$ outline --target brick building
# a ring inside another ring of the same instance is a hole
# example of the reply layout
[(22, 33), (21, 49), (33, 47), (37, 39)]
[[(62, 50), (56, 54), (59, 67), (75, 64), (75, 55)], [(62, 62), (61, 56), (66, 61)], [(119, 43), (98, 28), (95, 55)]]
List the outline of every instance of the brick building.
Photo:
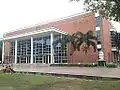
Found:
[[(98, 59), (98, 55), (100, 59), (101, 58), (103, 57), (103, 59), (107, 62), (111, 62), (112, 60), (112, 51), (110, 35), (110, 22), (107, 20), (96, 14), (92, 12), (85, 12), (87, 13), (83, 13), (75, 15), (61, 19), (50, 22), (37, 25), (25, 28), (18, 30), (13, 31), (5, 33), (4, 36), (5, 37), (1, 39), (3, 42), (3, 48), (2, 61), (6, 62), (7, 63), (13, 63), (17, 64), (22, 63), (31, 63), (29, 64), (38, 63), (43, 63), (47, 64), (58, 63), (96, 63)], [(93, 48), (91, 47), (88, 52), (87, 56), (81, 51), (75, 51), (73, 55), (70, 55), (71, 51), (71, 48), (66, 46), (66, 50), (64, 52), (61, 50), (61, 46), (58, 44), (56, 48), (53, 49), (52, 42), (53, 44), (53, 41), (59, 38), (63, 35), (68, 34), (72, 34), (75, 32), (79, 31), (83, 33), (85, 33), (90, 30), (91, 30), (96, 33), (95, 34), (97, 37), (97, 52), (93, 52)]]

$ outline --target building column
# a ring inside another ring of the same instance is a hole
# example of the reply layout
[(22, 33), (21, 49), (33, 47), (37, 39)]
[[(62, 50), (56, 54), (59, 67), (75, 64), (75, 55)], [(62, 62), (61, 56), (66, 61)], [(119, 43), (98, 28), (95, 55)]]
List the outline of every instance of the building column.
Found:
[(33, 37), (31, 37), (31, 59), (30, 63), (33, 64)]
[(30, 63), (28, 62), (27, 53), (27, 40), (26, 42), (26, 63)]
[(2, 51), (2, 64), (4, 61), (4, 42), (3, 40)]
[(43, 52), (43, 35), (42, 37), (42, 63), (44, 63), (44, 59)]
[[(63, 38), (62, 35), (62, 33), (60, 37), (62, 39)], [(62, 59), (61, 58), (60, 63), (62, 63)], [(60, 53), (62, 54), (63, 51), (61, 47), (62, 52)]]
[(50, 63), (49, 59), (49, 55), (47, 55), (48, 65)]
[(17, 64), (17, 40), (15, 40), (15, 64)]
[(50, 39), (51, 51), (51, 64), (55, 63), (54, 62), (54, 57), (53, 50), (54, 52), (53, 48), (54, 50), (53, 45), (53, 32), (51, 32), (50, 37), (51, 41)]

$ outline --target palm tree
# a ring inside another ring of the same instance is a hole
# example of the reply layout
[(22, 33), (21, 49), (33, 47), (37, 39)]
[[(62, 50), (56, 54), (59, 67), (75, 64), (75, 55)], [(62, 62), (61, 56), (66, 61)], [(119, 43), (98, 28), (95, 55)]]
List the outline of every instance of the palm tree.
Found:
[(61, 45), (62, 50), (64, 50), (66, 45), (69, 43), (73, 42), (73, 39), (71, 35), (64, 35), (60, 38), (59, 38), (53, 42), (53, 47), (55, 48), (58, 44), (59, 42)]
[[(93, 31), (89, 31), (85, 34), (84, 34), (80, 32), (77, 32), (73, 34), (76, 36), (75, 42), (74, 40), (76, 46), (75, 47), (79, 52), (81, 48), (85, 54), (87, 54), (88, 50), (90, 47), (91, 45), (93, 48), (95, 53), (97, 47), (96, 46), (96, 42), (95, 44), (96, 38), (94, 35)], [(83, 47), (81, 47), (81, 46), (82, 46)]]
[(94, 48), (94, 52), (95, 52), (97, 47), (96, 46), (96, 42), (95, 44), (96, 37), (94, 35), (93, 31), (89, 31), (85, 34), (81, 33), (82, 32), (77, 32), (71, 35), (63, 35), (62, 38), (60, 38), (53, 42), (53, 46), (56, 47), (57, 44), (60, 43), (61, 43), (61, 47), (63, 51), (65, 49), (65, 45), (69, 43), (71, 44), (73, 48), (73, 54), (74, 52), (75, 51), (77, 51), (75, 50), (80, 51), (81, 45), (82, 47), (83, 53), (84, 51), (86, 55), (87, 53), (87, 52), (90, 46), (92, 46)]

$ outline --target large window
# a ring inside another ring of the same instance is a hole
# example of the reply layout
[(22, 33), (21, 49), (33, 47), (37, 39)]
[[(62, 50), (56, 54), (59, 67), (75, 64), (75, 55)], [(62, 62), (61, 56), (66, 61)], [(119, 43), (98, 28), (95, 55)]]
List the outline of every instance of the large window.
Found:
[(117, 33), (114, 31), (109, 32), (111, 33), (111, 41), (112, 47), (113, 47), (117, 46), (115, 45), (117, 41)]
[[(64, 50), (62, 50), (61, 45), (61, 43), (58, 43), (56, 47), (54, 49), (54, 55), (55, 63), (67, 63), (67, 45)], [(62, 35), (56, 35), (58, 36), (54, 36), (54, 40), (56, 40), (62, 37), (60, 36)]]
[(25, 40), (18, 40), (17, 43), (17, 63), (30, 63), (31, 49), (31, 40), (29, 39)]
[(99, 43), (100, 39), (100, 30), (97, 30), (96, 33), (97, 40)]
[(96, 18), (96, 27), (100, 27), (100, 16), (99, 16), (97, 17)]
[(10, 62), (13, 63), (14, 63), (15, 57), (15, 42), (11, 42), (11, 46), (10, 55)]
[[(33, 63), (47, 63), (45, 64), (51, 63), (51, 42), (50, 35), (45, 35), (47, 36), (42, 36), (35, 38), (34, 36), (33, 41)], [(27, 39), (25, 40), (18, 40), (17, 43), (17, 63), (30, 63), (31, 55), (31, 39)], [(62, 50), (61, 48), (61, 44), (59, 42), (58, 44), (53, 50), (54, 59), (55, 63), (66, 63), (67, 61), (67, 45), (65, 49), (66, 50)], [(11, 42), (11, 59), (14, 63), (15, 55), (15, 42)], [(60, 38), (60, 35), (54, 35), (53, 41), (54, 39), (54, 41)]]
[(33, 41), (33, 58), (34, 56), (33, 61), (35, 63), (50, 63), (51, 61), (49, 57), (50, 57), (50, 35), (41, 37), (38, 38), (34, 38)]

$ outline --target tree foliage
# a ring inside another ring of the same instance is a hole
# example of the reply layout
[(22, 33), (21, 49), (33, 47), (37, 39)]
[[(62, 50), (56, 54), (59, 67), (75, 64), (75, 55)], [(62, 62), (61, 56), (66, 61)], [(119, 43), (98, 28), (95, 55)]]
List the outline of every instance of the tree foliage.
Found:
[(74, 37), (73, 37), (70, 35), (62, 35), (62, 37), (54, 41), (53, 43), (54, 49), (58, 44), (59, 42), (61, 45), (62, 50), (64, 50), (66, 45), (69, 43), (71, 43), (74, 47)]
[(95, 53), (97, 47), (96, 46), (96, 42), (95, 44), (96, 37), (94, 35), (93, 31), (88, 31), (88, 32), (84, 34), (80, 32), (73, 33), (76, 34), (76, 38), (77, 37), (75, 41), (75, 43), (76, 47), (75, 45), (76, 50), (80, 51), (81, 48), (83, 51), (83, 53), (84, 51), (86, 55), (88, 50), (89, 50), (90, 46), (92, 46), (94, 50)]
[(71, 35), (63, 35), (63, 37), (58, 39), (57, 40), (53, 42), (53, 46), (56, 47), (57, 44), (60, 43), (61, 43), (61, 46), (63, 50), (65, 48), (65, 44), (66, 46), (69, 42), (73, 48), (73, 51), (77, 51), (75, 50), (80, 51), (82, 48), (83, 52), (85, 52), (86, 55), (87, 53), (87, 52), (91, 45), (94, 49), (94, 53), (95, 52), (97, 47), (96, 48), (96, 43), (95, 42), (96, 38), (93, 33), (93, 31), (89, 31), (85, 34), (81, 33), (83, 32), (78, 32), (74, 33)]
[(107, 18), (110, 19), (114, 20), (115, 21), (120, 21), (120, 0), (85, 0), (84, 5), (86, 6), (86, 10), (89, 11), (96, 11), (94, 12), (98, 11), (99, 11), (99, 12), (102, 16)]

